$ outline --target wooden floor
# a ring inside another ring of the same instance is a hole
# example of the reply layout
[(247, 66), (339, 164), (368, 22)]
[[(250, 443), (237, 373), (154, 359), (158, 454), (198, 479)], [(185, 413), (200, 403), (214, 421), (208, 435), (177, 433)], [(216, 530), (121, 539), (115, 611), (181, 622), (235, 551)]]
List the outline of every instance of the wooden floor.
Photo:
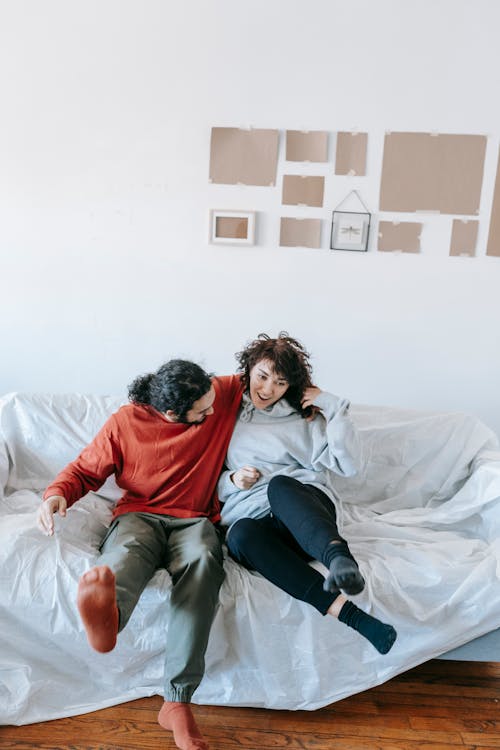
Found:
[[(351, 697), (320, 710), (292, 712), (244, 708), (192, 706), (199, 724), (213, 750), (419, 750), (449, 750), (454, 747), (463, 750), (498, 750), (500, 746), (500, 664), (455, 662), (434, 660), (420, 666), (378, 687)], [(159, 696), (139, 700), (82, 716), (20, 727), (0, 726), (0, 749), (91, 750), (152, 749), (173, 750), (175, 746), (169, 733), (159, 727), (155, 719), (162, 700)]]

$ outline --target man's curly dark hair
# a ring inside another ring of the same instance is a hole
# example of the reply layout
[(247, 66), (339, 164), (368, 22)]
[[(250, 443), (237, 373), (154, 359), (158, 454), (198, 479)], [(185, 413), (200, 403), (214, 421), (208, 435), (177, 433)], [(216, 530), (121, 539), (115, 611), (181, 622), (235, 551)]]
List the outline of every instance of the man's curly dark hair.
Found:
[(311, 378), (312, 372), (312, 367), (309, 361), (310, 355), (299, 341), (289, 336), (287, 332), (281, 331), (276, 339), (262, 332), (242, 350), (235, 355), (244, 388), (248, 390), (250, 379), (250, 372), (257, 363), (263, 360), (271, 362), (276, 373), (288, 382), (288, 388), (284, 396), (290, 405), (305, 418), (311, 415), (314, 410), (310, 407), (303, 409), (301, 403), (305, 389), (313, 385)]
[(161, 366), (156, 372), (137, 377), (128, 388), (129, 401), (151, 407), (163, 413), (170, 409), (176, 414), (180, 422), (186, 422), (187, 413), (192, 407), (194, 402), (200, 399), (210, 390), (212, 383), (209, 375), (198, 365), (187, 360), (173, 359)]

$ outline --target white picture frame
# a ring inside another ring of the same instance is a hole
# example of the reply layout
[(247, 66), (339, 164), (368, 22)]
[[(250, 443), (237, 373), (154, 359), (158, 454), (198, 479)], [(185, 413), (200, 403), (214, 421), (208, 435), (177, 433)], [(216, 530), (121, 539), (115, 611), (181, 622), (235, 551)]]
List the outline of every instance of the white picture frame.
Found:
[(254, 211), (238, 210), (210, 209), (209, 228), (209, 243), (214, 244), (246, 246), (251, 246), (255, 244), (256, 212)]

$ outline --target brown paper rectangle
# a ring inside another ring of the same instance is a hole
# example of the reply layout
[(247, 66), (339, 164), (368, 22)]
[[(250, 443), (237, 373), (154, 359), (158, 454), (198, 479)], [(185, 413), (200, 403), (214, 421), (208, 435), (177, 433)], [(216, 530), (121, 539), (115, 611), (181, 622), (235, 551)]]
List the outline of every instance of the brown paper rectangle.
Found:
[(420, 252), (420, 235), (422, 228), (422, 224), (417, 222), (400, 222), (380, 221), (378, 229), (378, 250), (383, 252), (394, 251), (399, 251), (411, 253), (416, 253)]
[(282, 203), (288, 205), (304, 205), (316, 207), (322, 207), (324, 195), (324, 176), (289, 175), (284, 175), (283, 180)]
[(328, 162), (328, 133), (323, 131), (306, 131), (286, 130), (286, 160), (291, 161)]
[(335, 174), (340, 175), (357, 175), (364, 176), (366, 172), (367, 133), (338, 132), (337, 137)]
[(245, 217), (229, 217), (217, 216), (215, 219), (215, 234), (216, 238), (222, 238), (245, 239), (248, 237), (248, 219)]
[(408, 212), (421, 211), (438, 211), (445, 214), (471, 215), (479, 212), (486, 143), (486, 136), (470, 135), (411, 133), (387, 133), (385, 139), (380, 196), (380, 210)]
[(211, 135), (209, 180), (218, 184), (238, 184), (262, 186), (274, 186), (276, 182), (276, 176), (278, 156), (279, 130), (266, 129), (253, 129), (249, 130), (234, 128), (213, 127)]
[(475, 255), (479, 223), (477, 220), (464, 221), (459, 219), (454, 219), (452, 227), (452, 233), (450, 247), (450, 256), (457, 256), (464, 255), (471, 256)]
[(500, 151), (498, 162), (491, 215), (486, 255), (493, 256), (500, 257)]
[(314, 248), (319, 248), (321, 243), (321, 219), (302, 219), (282, 217), (280, 229), (280, 246), (294, 247), (294, 246)]

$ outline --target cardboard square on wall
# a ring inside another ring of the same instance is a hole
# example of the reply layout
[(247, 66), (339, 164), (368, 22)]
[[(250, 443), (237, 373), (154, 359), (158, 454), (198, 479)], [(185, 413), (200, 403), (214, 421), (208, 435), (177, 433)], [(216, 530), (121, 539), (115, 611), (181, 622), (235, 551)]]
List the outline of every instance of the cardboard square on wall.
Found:
[(474, 256), (476, 251), (476, 247), (479, 223), (477, 220), (472, 220), (466, 221), (459, 219), (453, 219), (452, 232), (450, 247), (450, 256), (462, 256), (460, 255)]
[(420, 236), (422, 229), (422, 224), (417, 222), (402, 222), (380, 221), (378, 229), (378, 250), (384, 252), (389, 252), (398, 251), (410, 253), (416, 253), (420, 252)]
[(284, 175), (283, 180), (282, 203), (286, 205), (303, 205), (315, 207), (322, 207), (324, 196), (324, 176)]
[(337, 137), (335, 171), (335, 175), (355, 175), (362, 176), (366, 175), (367, 133), (338, 132)]
[(219, 184), (239, 184), (261, 186), (275, 186), (276, 178), (278, 155), (279, 131), (268, 129), (246, 129), (214, 127), (211, 134), (209, 178), (211, 182)]
[(380, 210), (405, 212), (426, 211), (435, 211), (445, 214), (474, 215), (479, 211), (487, 136), (398, 132), (386, 134), (385, 138), (380, 195)]
[(286, 160), (298, 162), (328, 162), (328, 132), (322, 131), (308, 131), (286, 130)]
[(288, 217), (282, 217), (280, 227), (280, 246), (293, 247), (297, 247), (319, 248), (321, 244), (321, 219), (310, 219), (308, 218), (300, 219)]
[(500, 257), (500, 151), (499, 154), (496, 177), (490, 223), (486, 255), (491, 256)]

